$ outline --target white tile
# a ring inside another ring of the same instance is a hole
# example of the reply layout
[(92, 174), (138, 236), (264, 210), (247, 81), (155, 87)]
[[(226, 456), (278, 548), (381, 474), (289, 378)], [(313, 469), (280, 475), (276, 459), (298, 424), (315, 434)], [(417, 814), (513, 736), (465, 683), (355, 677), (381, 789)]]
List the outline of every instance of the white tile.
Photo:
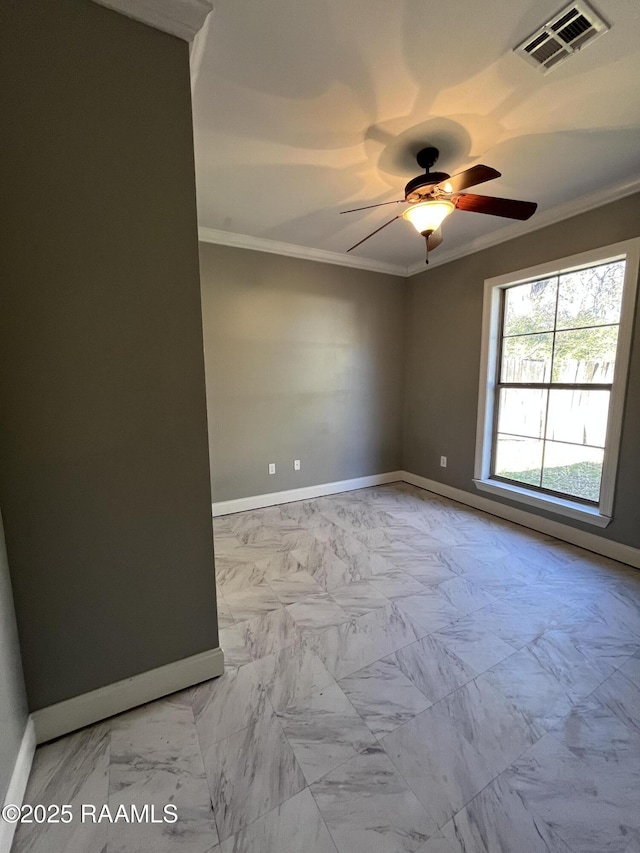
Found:
[(253, 659), (244, 628), (239, 625), (234, 623), (233, 625), (219, 629), (219, 644), (224, 653), (225, 668), (236, 668), (252, 662)]
[(580, 697), (567, 685), (557, 678), (555, 674), (546, 669), (529, 648), (524, 648), (485, 672), (480, 678), (494, 687), (515, 705), (528, 714), (547, 730), (554, 727), (562, 717), (566, 716), (578, 702)]
[(224, 739), (203, 747), (203, 755), (220, 841), (225, 840), (303, 789), (306, 784), (303, 775), (273, 711), (267, 707), (264, 714), (247, 727)]
[(371, 577), (369, 580), (370, 585), (381, 594), (390, 600), (394, 600), (405, 597), (423, 593), (426, 589), (420, 581), (413, 577), (408, 573), (398, 569), (390, 569), (389, 571)]
[(269, 585), (282, 604), (287, 605), (293, 604), (314, 595), (322, 593), (324, 590), (313, 578), (308, 572), (302, 571), (298, 571), (289, 575), (268, 578)]
[(265, 711), (265, 690), (255, 663), (235, 669), (227, 668), (222, 676), (197, 685), (191, 691), (191, 698), (193, 714), (201, 744), (204, 748), (246, 727), (261, 717)]
[[(258, 567), (250, 558), (239, 559), (238, 552), (234, 551), (231, 557), (216, 555), (215, 560), (216, 582), (222, 589), (224, 593), (242, 590), (260, 583), (264, 580), (265, 571)], [(250, 556), (255, 557), (255, 553)]]
[(375, 735), (381, 736), (394, 730), (427, 708), (431, 703), (404, 674), (395, 661), (391, 658), (385, 658), (346, 677), (339, 682), (341, 689)]
[(281, 608), (282, 604), (265, 581), (243, 589), (233, 590), (227, 590), (224, 594), (226, 602), (236, 622), (246, 621), (262, 614)]
[(438, 827), (442, 826), (474, 796), (482, 790), (495, 776), (497, 772), (488, 760), (464, 736), (455, 726), (455, 721), (448, 721), (433, 711), (432, 706), (409, 722), (382, 738), (380, 742), (393, 762), (425, 808), (431, 819)]
[(464, 686), (381, 740), (383, 746), (438, 826), (442, 826), (467, 802), (539, 738), (542, 732), (532, 720), (495, 691), (477, 680)]
[(339, 853), (405, 853), (414, 853), (435, 831), (435, 826), (381, 748), (373, 747), (365, 752), (351, 759), (311, 786), (312, 793), (335, 841)]
[(444, 835), (438, 833), (432, 837), (415, 853), (460, 853), (460, 848), (453, 845), (448, 841)]
[[(443, 853), (514, 853), (521, 851), (528, 853), (575, 853), (553, 831), (551, 827), (528, 809), (517, 794), (511, 788), (503, 777), (498, 777), (474, 798), (443, 827), (442, 832), (450, 846), (444, 849)], [(431, 853), (428, 847), (425, 853)]]
[(476, 677), (477, 673), (445, 645), (433, 636), (428, 636), (397, 651), (393, 659), (405, 675), (432, 703), (437, 701)]
[(547, 630), (556, 626), (573, 613), (573, 609), (555, 600), (540, 593), (542, 600), (539, 605), (532, 601), (523, 602), (522, 597), (528, 588), (517, 594), (511, 594), (490, 605), (474, 612), (473, 616), (475, 621), (518, 649), (532, 642)]
[(207, 853), (219, 841), (191, 706), (184, 693), (155, 702), (114, 718), (111, 725), (111, 745), (109, 779), (109, 807), (113, 815), (121, 805), (128, 810), (134, 805), (141, 811), (146, 805), (155, 807), (157, 817), (162, 817), (164, 805), (171, 803), (177, 808), (177, 823), (154, 824), (148, 821), (130, 824), (122, 821), (109, 825), (109, 853), (145, 853), (150, 849), (160, 849), (165, 853)]
[(640, 813), (637, 807), (637, 795), (640, 773), (636, 759), (625, 771), (617, 764), (610, 768), (602, 761), (597, 774), (589, 764), (562, 746), (554, 736), (547, 735), (516, 761), (505, 774), (505, 781), (515, 791), (527, 810), (553, 829), (554, 833), (565, 842), (570, 849), (582, 853), (625, 853), (631, 845), (640, 842)]
[(559, 742), (577, 757), (582, 759), (592, 766), (596, 772), (603, 763), (615, 767), (633, 761), (636, 766), (640, 768), (640, 734), (631, 728), (602, 701), (593, 694), (575, 706), (570, 713), (560, 721), (550, 732)]
[(624, 722), (630, 730), (640, 734), (640, 686), (621, 671), (617, 671), (594, 691), (593, 696), (605, 704), (617, 718)]
[(629, 659), (620, 667), (620, 671), (624, 673), (629, 678), (640, 688), (640, 650), (633, 657)]
[(75, 818), (70, 824), (18, 824), (12, 848), (19, 853), (101, 853), (107, 843), (108, 823), (82, 822), (79, 818), (82, 804), (96, 805), (98, 813), (102, 806), (108, 805), (108, 787), (110, 752), (110, 724), (101, 723), (39, 747), (36, 752), (23, 802), (29, 804), (70, 804)]
[(370, 583), (365, 581), (360, 581), (331, 591), (331, 598), (350, 616), (358, 616), (379, 608), (388, 606), (391, 602)]
[(237, 626), (245, 643), (248, 648), (253, 659), (257, 660), (294, 643), (299, 639), (299, 633), (295, 623), (287, 611), (287, 608), (282, 608), (268, 612), (242, 623)]
[(411, 625), (394, 604), (354, 618), (341, 625), (328, 628), (306, 638), (308, 645), (322, 660), (335, 678), (340, 679), (387, 655), (393, 651), (407, 645), (416, 639), (416, 634)]
[(218, 589), (216, 599), (218, 619), (218, 628), (221, 629), (235, 625), (235, 620), (227, 603), (220, 589)]
[(256, 662), (256, 670), (267, 692), (272, 705), (277, 710), (281, 710), (311, 694), (334, 683), (334, 679), (318, 656), (305, 644), (295, 644), (269, 655)]
[(231, 837), (220, 846), (220, 853), (298, 853), (336, 853), (336, 848), (309, 790), (305, 789), (255, 821), (236, 835)]
[(396, 606), (413, 627), (417, 636), (422, 637), (456, 621), (463, 615), (436, 587), (432, 589), (424, 588), (420, 594), (401, 598), (396, 601)]
[(277, 713), (283, 731), (292, 748), (308, 784), (312, 783), (359, 752), (375, 743), (375, 739), (363, 721), (337, 684), (332, 684)]
[(455, 608), (463, 614), (467, 614), (495, 602), (496, 598), (488, 592), (480, 585), (472, 582), (463, 577), (456, 577), (438, 585), (437, 589)]
[(477, 673), (481, 673), (515, 652), (514, 647), (505, 642), (490, 631), (474, 621), (473, 616), (462, 619), (433, 633), (433, 637), (445, 645), (459, 658), (474, 669)]
[(302, 632), (312, 629), (320, 629), (341, 624), (349, 620), (350, 616), (330, 597), (328, 593), (323, 592), (309, 597), (287, 606), (286, 610), (293, 620), (298, 628)]

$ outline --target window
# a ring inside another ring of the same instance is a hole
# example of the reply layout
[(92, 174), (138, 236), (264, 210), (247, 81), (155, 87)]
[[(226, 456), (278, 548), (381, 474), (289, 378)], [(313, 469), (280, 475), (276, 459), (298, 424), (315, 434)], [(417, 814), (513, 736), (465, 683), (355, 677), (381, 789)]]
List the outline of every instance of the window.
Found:
[(475, 483), (481, 489), (601, 526), (611, 521), (640, 253), (640, 239), (486, 281)]

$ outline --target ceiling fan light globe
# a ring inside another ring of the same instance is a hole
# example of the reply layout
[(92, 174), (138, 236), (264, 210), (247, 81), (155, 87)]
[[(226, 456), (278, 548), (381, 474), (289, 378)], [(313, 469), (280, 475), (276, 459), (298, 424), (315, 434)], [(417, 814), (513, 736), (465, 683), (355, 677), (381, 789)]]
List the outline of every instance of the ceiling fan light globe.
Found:
[(403, 217), (411, 223), (419, 234), (423, 234), (427, 232), (431, 233), (437, 229), (448, 215), (454, 211), (455, 206), (451, 201), (445, 200), (430, 200), (415, 205), (409, 208), (403, 213)]

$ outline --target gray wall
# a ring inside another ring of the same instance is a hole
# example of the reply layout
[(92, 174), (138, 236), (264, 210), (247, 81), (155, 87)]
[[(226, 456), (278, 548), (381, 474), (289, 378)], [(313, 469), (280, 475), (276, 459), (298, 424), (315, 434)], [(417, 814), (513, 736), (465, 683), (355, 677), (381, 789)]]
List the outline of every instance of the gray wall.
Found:
[(3, 86), (3, 204), (0, 330), (0, 494), (29, 702), (32, 710), (217, 646), (208, 456), (188, 56), (188, 44), (85, 0), (15, 0), (4, 6), (1, 63)]
[[(404, 280), (397, 277), (258, 252), (202, 243), (200, 247), (205, 349), (212, 465), (212, 489), (214, 501), (224, 500), (397, 470), (400, 466), (402, 394)], [(301, 459), (301, 472), (293, 472), (293, 459)], [(268, 462), (276, 462), (276, 475), (268, 475)]]
[[(407, 471), (475, 493), (472, 482), (474, 463), (484, 280), (496, 276), (640, 235), (640, 195), (634, 195), (524, 236), (435, 268), (409, 279), (406, 309), (407, 351), (405, 374), (405, 401), (403, 463)], [(636, 328), (632, 352), (613, 521), (606, 529), (600, 530), (563, 518), (562, 522), (640, 548), (640, 442), (640, 333), (636, 311)], [(439, 466), (440, 455), (448, 456), (448, 467), (444, 469)], [(547, 513), (527, 507), (528, 511), (551, 518)]]
[(19, 650), (12, 592), (5, 546), (2, 519), (0, 515), (0, 804), (4, 803), (6, 794), (27, 722), (27, 704)]

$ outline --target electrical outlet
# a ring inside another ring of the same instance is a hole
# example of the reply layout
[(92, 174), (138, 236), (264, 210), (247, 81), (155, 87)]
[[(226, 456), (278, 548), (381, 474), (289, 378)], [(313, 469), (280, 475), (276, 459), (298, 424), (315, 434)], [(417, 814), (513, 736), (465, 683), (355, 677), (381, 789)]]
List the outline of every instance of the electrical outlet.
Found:
[(447, 466), (447, 457), (445, 456), (441, 456), (440, 459), (440, 466), (446, 468)]
[(300, 460), (294, 460), (293, 466), (295, 471), (299, 471), (301, 467)]
[(269, 463), (268, 469), (269, 475), (271, 475), (275, 474), (276, 470), (276, 468), (275, 463)]

